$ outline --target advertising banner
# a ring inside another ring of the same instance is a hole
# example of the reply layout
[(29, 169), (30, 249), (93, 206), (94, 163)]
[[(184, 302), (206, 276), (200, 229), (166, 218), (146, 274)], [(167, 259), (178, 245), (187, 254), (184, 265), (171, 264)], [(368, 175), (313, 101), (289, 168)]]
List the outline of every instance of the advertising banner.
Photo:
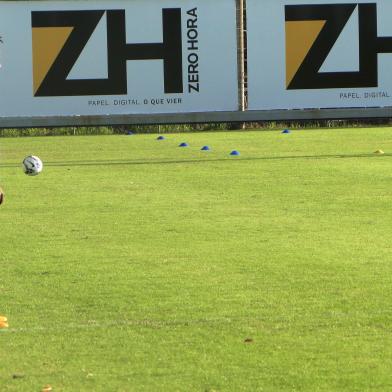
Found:
[(391, 22), (392, 4), (390, 0), (373, 1), (321, 0), (247, 0), (248, 44), (249, 110), (285, 109), (354, 108), (392, 107), (392, 26)]
[(125, 114), (179, 113), (238, 110), (236, 18), (235, 0), (170, 0), (72, 1), (0, 1), (0, 106), (0, 117), (25, 116), (71, 116)]

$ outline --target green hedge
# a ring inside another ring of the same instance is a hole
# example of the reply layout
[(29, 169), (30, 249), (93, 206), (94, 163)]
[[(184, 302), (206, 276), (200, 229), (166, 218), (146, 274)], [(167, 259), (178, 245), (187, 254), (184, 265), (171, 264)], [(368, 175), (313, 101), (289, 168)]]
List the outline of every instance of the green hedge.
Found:
[(102, 127), (71, 127), (49, 128), (31, 128), (9, 129), (0, 129), (0, 137), (48, 136), (65, 135), (105, 135), (126, 134), (130, 131), (143, 134), (151, 133), (155, 134), (164, 133), (198, 132), (207, 131), (226, 131), (248, 129), (270, 130), (287, 128), (294, 129), (334, 128), (377, 126), (391, 126), (391, 119), (370, 119), (368, 120), (356, 120), (344, 121), (340, 120), (326, 121), (314, 121), (292, 122), (287, 123), (279, 122), (235, 123), (190, 124), (164, 125), (136, 125), (124, 126)]

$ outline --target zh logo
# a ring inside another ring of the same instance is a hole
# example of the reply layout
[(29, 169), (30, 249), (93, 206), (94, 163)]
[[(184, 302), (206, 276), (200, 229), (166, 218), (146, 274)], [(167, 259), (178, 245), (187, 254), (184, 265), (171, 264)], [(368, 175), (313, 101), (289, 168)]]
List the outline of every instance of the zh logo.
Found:
[[(354, 4), (302, 5), (293, 5), (285, 6), (286, 32), (286, 86), (288, 90), (303, 89), (361, 88), (378, 87), (378, 53), (392, 53), (392, 37), (377, 37), (377, 11), (376, 4), (363, 3), (358, 5)], [(359, 24), (359, 72), (318, 72), (323, 64), (354, 11), (358, 6)]]
[[(34, 96), (38, 97), (59, 96), (105, 95), (127, 94), (127, 78), (126, 61), (131, 60), (163, 60), (164, 87), (164, 93), (183, 93), (181, 9), (177, 8), (162, 9), (162, 20), (163, 42), (157, 43), (126, 43), (125, 10), (61, 11), (32, 12), (33, 71)], [(107, 26), (107, 51), (108, 79), (86, 79), (66, 80), (69, 74), (104, 14), (106, 14)]]

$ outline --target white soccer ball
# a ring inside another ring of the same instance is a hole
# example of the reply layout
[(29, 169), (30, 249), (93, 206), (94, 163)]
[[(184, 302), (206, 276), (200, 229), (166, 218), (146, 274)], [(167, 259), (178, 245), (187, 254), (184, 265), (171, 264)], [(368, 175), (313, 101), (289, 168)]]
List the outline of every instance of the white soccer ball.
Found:
[(23, 160), (22, 167), (23, 165), (23, 170), (26, 175), (33, 176), (37, 175), (41, 172), (43, 168), (43, 164), (41, 160), (41, 159), (36, 156), (28, 156)]

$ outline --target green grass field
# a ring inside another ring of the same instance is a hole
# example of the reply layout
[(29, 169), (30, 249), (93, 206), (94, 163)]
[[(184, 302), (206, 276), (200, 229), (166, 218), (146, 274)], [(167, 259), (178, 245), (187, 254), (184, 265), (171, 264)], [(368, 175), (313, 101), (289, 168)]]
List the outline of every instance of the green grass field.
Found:
[[(155, 135), (27, 138), (0, 139), (0, 184), (6, 192), (5, 202), (0, 208), (0, 314), (9, 317), (9, 329), (0, 331), (0, 391), (38, 392), (48, 383), (57, 391), (209, 391), (391, 391), (392, 383), (392, 128), (298, 131), (285, 136), (278, 132), (199, 133), (167, 135), (167, 140), (158, 142)], [(24, 176), (19, 162), (28, 154), (40, 155), (45, 165), (43, 173), (36, 177)], [(227, 154), (237, 148), (242, 156), (233, 158)], [(199, 151), (205, 143), (213, 148), (209, 153)], [(176, 147), (182, 140), (191, 143), (189, 148)], [(372, 154), (377, 148), (386, 151), (382, 157)]]

